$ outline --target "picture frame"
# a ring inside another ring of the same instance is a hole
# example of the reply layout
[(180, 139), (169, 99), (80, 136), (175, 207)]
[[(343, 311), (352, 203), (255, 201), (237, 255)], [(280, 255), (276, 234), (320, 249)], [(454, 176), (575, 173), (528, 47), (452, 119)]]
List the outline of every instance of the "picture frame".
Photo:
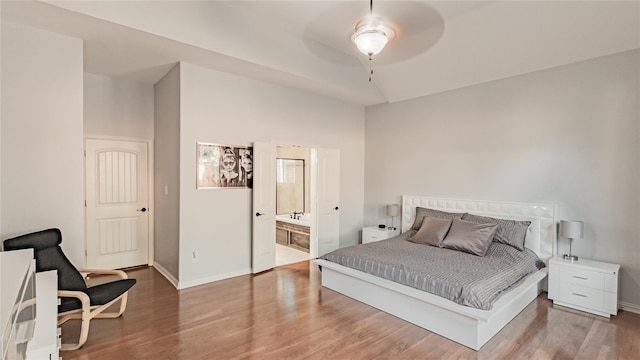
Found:
[(252, 188), (253, 176), (252, 165), (253, 167), (253, 148), (248, 146), (228, 145), (201, 142), (197, 142), (196, 157), (196, 189), (248, 188)]

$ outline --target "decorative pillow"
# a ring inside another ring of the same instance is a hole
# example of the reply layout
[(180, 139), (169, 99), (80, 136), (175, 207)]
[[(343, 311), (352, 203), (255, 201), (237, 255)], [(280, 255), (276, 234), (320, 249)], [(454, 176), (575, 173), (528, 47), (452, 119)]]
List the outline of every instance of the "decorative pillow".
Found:
[(452, 219), (443, 219), (428, 217), (424, 217), (423, 220), (422, 225), (415, 235), (408, 239), (408, 241), (421, 244), (425, 244), (438, 247), (450, 229), (452, 223)]
[(428, 217), (444, 219), (461, 219), (464, 213), (451, 213), (433, 209), (428, 208), (416, 207), (416, 214), (414, 223), (411, 229), (414, 230), (420, 230), (424, 217)]
[(461, 251), (480, 256), (484, 256), (491, 243), (498, 226), (497, 224), (492, 224), (488, 223), (478, 224), (462, 220), (453, 219), (451, 227), (445, 239), (441, 242), (440, 246), (448, 249)]
[(461, 219), (478, 224), (487, 223), (497, 224), (498, 228), (494, 237), (494, 241), (509, 245), (521, 251), (524, 250), (525, 239), (528, 227), (532, 223), (529, 221), (519, 221), (488, 217), (481, 216), (465, 213)]

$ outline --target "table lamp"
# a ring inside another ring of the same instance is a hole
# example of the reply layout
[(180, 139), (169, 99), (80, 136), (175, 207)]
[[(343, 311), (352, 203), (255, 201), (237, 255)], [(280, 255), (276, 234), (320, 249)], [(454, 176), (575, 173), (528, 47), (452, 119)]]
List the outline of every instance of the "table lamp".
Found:
[(577, 261), (579, 256), (572, 255), (572, 242), (574, 238), (582, 239), (583, 235), (583, 222), (575, 220), (561, 220), (559, 230), (559, 236), (565, 238), (569, 238), (570, 245), (570, 249), (569, 254), (562, 255), (565, 260)]
[(386, 210), (387, 216), (393, 217), (392, 218), (392, 226), (387, 229), (391, 230), (396, 230), (396, 228), (394, 226), (394, 217), (399, 215), (399, 205), (397, 204), (389, 204), (391, 205), (387, 205)]

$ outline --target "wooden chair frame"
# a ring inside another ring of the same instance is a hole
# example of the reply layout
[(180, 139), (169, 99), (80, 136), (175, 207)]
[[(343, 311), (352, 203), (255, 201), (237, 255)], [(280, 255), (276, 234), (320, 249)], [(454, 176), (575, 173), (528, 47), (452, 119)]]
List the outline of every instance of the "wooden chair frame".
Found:
[[(79, 299), (82, 304), (82, 308), (68, 311), (58, 314), (58, 327), (70, 320), (78, 319), (82, 321), (79, 341), (76, 343), (65, 343), (61, 344), (61, 350), (75, 350), (81, 347), (87, 340), (89, 331), (90, 321), (95, 318), (116, 318), (122, 315), (126, 308), (128, 296), (128, 290), (107, 304), (91, 306), (89, 296), (83, 292), (78, 291), (58, 290), (58, 297), (71, 297)], [(118, 270), (88, 269), (77, 269), (80, 273), (85, 274), (86, 283), (92, 275), (115, 275), (122, 279), (128, 279), (128, 275), (124, 271)], [(102, 313), (103, 312), (119, 301), (121, 301), (119, 311)]]

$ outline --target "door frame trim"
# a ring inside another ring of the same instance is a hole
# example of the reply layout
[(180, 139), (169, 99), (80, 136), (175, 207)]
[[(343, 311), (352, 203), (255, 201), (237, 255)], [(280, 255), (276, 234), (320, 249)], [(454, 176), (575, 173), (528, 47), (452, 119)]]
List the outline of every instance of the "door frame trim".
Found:
[(148, 208), (154, 211), (148, 219), (148, 261), (147, 265), (153, 266), (154, 262), (154, 249), (155, 245), (154, 236), (154, 220), (155, 216), (154, 205), (154, 151), (154, 144), (153, 139), (130, 137), (86, 134), (83, 137), (83, 181), (84, 187), (83, 195), (84, 199), (83, 210), (84, 217), (83, 230), (84, 235), (83, 244), (84, 248), (83, 267), (86, 267), (87, 261), (87, 225), (86, 202), (86, 193), (87, 189), (86, 178), (86, 140), (110, 140), (136, 142), (140, 142), (146, 144), (147, 148), (147, 190)]

